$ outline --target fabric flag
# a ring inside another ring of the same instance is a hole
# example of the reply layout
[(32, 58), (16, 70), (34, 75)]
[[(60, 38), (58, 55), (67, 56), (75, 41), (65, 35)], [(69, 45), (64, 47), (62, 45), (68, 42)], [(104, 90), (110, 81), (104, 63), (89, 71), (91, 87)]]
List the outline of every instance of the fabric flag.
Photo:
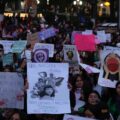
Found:
[(96, 46), (95, 40), (95, 36), (93, 35), (86, 35), (76, 34), (75, 37), (75, 44), (77, 48), (78, 51), (95, 51), (96, 49), (95, 44)]

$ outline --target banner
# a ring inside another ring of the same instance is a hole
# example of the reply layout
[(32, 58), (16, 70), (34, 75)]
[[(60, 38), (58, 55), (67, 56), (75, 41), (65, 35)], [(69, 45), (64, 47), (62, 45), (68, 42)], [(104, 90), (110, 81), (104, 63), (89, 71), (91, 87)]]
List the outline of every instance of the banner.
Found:
[(23, 89), (24, 81), (21, 74), (15, 73), (4, 72), (0, 72), (0, 108), (12, 108), (23, 109), (24, 107), (24, 100), (23, 93), (22, 95)]
[(4, 48), (4, 54), (9, 54), (7, 53), (12, 52), (12, 48), (11, 50), (13, 44), (14, 44), (15, 41), (2, 40), (0, 40), (0, 44), (2, 44)]
[(64, 61), (69, 63), (70, 64), (78, 64), (78, 59), (76, 46), (74, 45), (64, 45), (64, 49), (63, 47), (64, 51)]
[(95, 51), (96, 50), (95, 45), (96, 45), (95, 40), (95, 36), (93, 35), (85, 35), (75, 34), (75, 44), (77, 48), (77, 50), (82, 51)]
[(15, 42), (12, 47), (12, 52), (15, 53), (23, 53), (21, 52), (25, 49), (27, 42), (28, 41), (23, 40), (25, 41), (22, 40), (18, 40), (20, 41), (15, 41)]
[(98, 81), (98, 84), (105, 87), (115, 88), (116, 82), (120, 80), (120, 54), (119, 50), (115, 49), (117, 50), (104, 50), (102, 51), (100, 57), (101, 55), (101, 69)]
[(68, 114), (64, 115), (64, 116), (63, 120), (94, 120), (96, 119), (91, 119), (87, 117), (85, 117), (87, 118), (78, 116), (70, 115), (66, 115)]
[(8, 65), (14, 64), (13, 63), (13, 54), (12, 53), (8, 53), (8, 54), (3, 55), (3, 66)]
[[(27, 74), (29, 82), (29, 88), (27, 92), (27, 113), (30, 114), (38, 114), (42, 113), (49, 114), (57, 114), (70, 113), (71, 111), (70, 107), (69, 92), (67, 85), (68, 79), (68, 64), (66, 63), (28, 63), (27, 66)], [(30, 74), (33, 73), (35, 74)]]
[(54, 44), (46, 44), (40, 43), (36, 43), (34, 47), (33, 52), (37, 49), (47, 49), (49, 52), (49, 57), (53, 57), (54, 53)]
[(49, 53), (48, 49), (36, 49), (33, 54), (33, 61), (38, 63), (43, 62), (47, 62), (49, 58)]

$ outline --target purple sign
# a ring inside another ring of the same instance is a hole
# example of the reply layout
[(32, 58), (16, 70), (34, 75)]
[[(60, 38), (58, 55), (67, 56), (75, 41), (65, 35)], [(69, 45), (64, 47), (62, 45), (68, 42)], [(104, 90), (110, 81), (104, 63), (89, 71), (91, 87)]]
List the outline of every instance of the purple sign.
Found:
[(52, 37), (56, 35), (56, 32), (54, 28), (49, 28), (45, 30), (38, 33), (40, 39), (43, 40), (47, 39), (48, 38)]
[(43, 62), (47, 62), (49, 57), (49, 53), (48, 49), (36, 49), (34, 52), (33, 57), (33, 61), (38, 63)]

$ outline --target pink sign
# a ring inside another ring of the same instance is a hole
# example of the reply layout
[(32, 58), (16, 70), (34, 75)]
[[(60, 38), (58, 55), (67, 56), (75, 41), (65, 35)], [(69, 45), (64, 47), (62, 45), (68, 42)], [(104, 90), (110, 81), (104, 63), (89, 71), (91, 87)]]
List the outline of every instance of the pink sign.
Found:
[(95, 36), (93, 35), (85, 35), (79, 34), (75, 34), (75, 40), (74, 44), (76, 45), (77, 49), (77, 50), (82, 51), (95, 51), (96, 49), (95, 45), (96, 47)]

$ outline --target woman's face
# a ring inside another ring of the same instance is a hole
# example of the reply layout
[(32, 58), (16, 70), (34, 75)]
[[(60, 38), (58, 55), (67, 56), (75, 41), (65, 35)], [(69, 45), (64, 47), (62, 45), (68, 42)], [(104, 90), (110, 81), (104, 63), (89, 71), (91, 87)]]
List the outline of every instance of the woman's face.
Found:
[(88, 98), (88, 103), (94, 105), (98, 103), (99, 99), (98, 95), (94, 93), (91, 93)]
[(20, 115), (17, 113), (16, 113), (12, 116), (12, 120), (20, 120)]
[(81, 77), (78, 77), (76, 80), (76, 85), (75, 83), (76, 88), (82, 88), (83, 86), (83, 79), (82, 81)]
[(120, 96), (120, 84), (119, 84), (116, 89), (118, 95)]
[(51, 96), (53, 92), (53, 88), (49, 88), (51, 87), (47, 88), (46, 89), (45, 91), (47, 95)]

